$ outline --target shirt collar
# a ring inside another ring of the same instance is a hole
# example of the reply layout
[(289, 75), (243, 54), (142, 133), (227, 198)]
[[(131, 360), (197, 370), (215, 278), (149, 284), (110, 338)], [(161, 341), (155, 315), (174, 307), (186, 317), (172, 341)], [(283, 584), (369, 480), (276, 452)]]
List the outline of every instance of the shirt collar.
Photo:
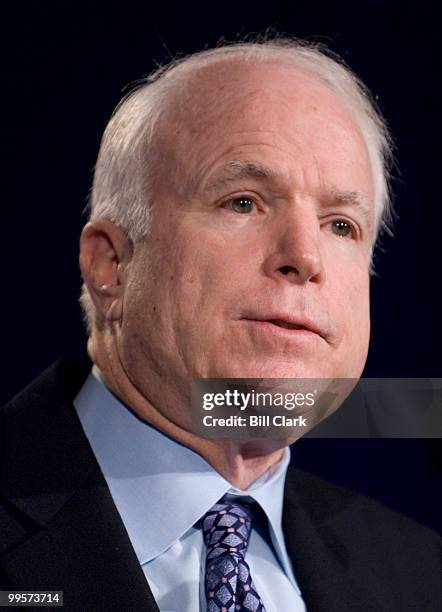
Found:
[(94, 366), (93, 372), (87, 379), (74, 402), (80, 420), (106, 480), (116, 506), (122, 518), (139, 561), (144, 564), (161, 554), (183, 535), (226, 493), (250, 497), (260, 504), (268, 519), (271, 538), (278, 558), (291, 582), (296, 586), (284, 542), (282, 527), (282, 513), (285, 475), (290, 461), (290, 449), (286, 448), (280, 462), (273, 466), (245, 491), (240, 490), (233, 486), (197, 453), (161, 432), (139, 418), (118, 399), (102, 382), (98, 369)]

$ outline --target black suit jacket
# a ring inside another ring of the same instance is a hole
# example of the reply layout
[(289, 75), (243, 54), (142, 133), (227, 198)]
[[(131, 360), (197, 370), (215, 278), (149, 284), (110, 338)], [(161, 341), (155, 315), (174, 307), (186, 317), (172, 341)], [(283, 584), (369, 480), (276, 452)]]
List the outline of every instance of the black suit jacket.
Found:
[[(5, 407), (0, 416), (1, 471), (0, 508), (0, 589), (64, 590), (64, 610), (154, 611), (158, 609), (101, 472), (73, 407), (72, 402), (90, 369), (90, 362), (70, 362), (65, 360), (56, 363)], [(327, 483), (317, 477), (289, 467), (285, 490), (283, 525), (288, 553), (309, 612), (442, 611), (440, 540), (435, 533), (365, 497)]]

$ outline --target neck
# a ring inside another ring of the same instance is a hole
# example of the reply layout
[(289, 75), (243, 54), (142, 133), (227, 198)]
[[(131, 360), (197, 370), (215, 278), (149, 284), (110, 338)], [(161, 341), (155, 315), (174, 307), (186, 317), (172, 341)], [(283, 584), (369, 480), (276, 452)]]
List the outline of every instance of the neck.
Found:
[(219, 473), (228, 481), (238, 489), (245, 490), (271, 467), (277, 464), (283, 456), (283, 448), (273, 449), (259, 447), (256, 442), (250, 441), (241, 444), (237, 441), (227, 440), (205, 440), (197, 437), (197, 442), (193, 446), (187, 445), (197, 452)]
[(88, 351), (93, 362), (99, 367), (103, 380), (108, 387), (119, 399), (133, 410), (139, 417), (159, 430), (199, 454), (220, 474), (235, 487), (241, 490), (245, 490), (271, 467), (279, 462), (283, 455), (283, 449), (290, 443), (285, 440), (271, 439), (241, 440), (219, 439), (205, 439), (189, 431), (188, 419), (181, 423), (176, 414), (184, 414), (185, 402), (181, 401), (177, 411), (178, 398), (170, 393), (172, 400), (168, 401), (166, 391), (163, 406), (175, 406), (173, 413), (169, 414), (166, 409), (161, 410), (136, 387), (123, 367), (115, 352), (100, 350), (89, 340)]

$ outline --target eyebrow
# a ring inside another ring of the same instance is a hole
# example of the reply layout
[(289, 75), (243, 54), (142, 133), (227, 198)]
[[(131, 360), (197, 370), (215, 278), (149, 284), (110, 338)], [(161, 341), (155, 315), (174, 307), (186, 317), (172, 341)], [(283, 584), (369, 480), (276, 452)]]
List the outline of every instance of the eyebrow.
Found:
[[(266, 166), (259, 163), (245, 160), (230, 160), (224, 167), (220, 174), (207, 184), (208, 190), (215, 190), (228, 184), (244, 178), (252, 178), (272, 180), (281, 179), (281, 175), (276, 171)], [(358, 210), (371, 222), (373, 212), (368, 200), (367, 196), (363, 193), (355, 191), (349, 191), (332, 188), (325, 200), (324, 208), (335, 206), (342, 207), (349, 206)]]
[(330, 203), (328, 206), (332, 205), (337, 206), (350, 206), (361, 211), (360, 212), (366, 216), (368, 221), (371, 221), (373, 213), (372, 206), (370, 206), (367, 196), (365, 194), (355, 191), (344, 191), (336, 189), (332, 189), (330, 193)]
[(211, 190), (216, 189), (239, 179), (247, 178), (270, 179), (274, 179), (278, 177), (278, 173), (265, 166), (258, 163), (245, 160), (231, 160), (225, 165), (221, 174), (212, 181), (208, 183), (207, 188)]

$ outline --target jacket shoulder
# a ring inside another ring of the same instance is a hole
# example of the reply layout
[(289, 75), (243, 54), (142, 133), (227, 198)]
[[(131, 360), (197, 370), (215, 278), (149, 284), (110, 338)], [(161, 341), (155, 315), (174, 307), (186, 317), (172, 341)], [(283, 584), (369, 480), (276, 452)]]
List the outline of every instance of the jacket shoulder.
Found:
[(374, 499), (324, 480), (316, 475), (293, 468), (289, 468), (286, 484), (286, 498), (289, 505), (301, 506), (312, 521), (326, 532), (338, 534), (340, 540), (351, 543), (357, 556), (361, 557), (364, 549), (368, 555), (375, 556), (374, 549), (387, 551), (397, 559), (400, 554), (404, 563), (408, 560), (416, 568), (420, 558), (440, 568), (442, 553), (442, 540), (440, 534)]
[[(59, 359), (0, 409), (0, 535), (0, 551), (10, 548), (34, 531), (44, 517), (37, 512), (31, 512), (31, 506), (38, 507), (37, 501), (46, 499), (46, 514), (50, 515), (58, 505), (60, 493), (67, 486), (80, 480), (92, 461), (86, 440), (72, 403), (89, 372), (91, 364), (87, 358), (75, 359)], [(72, 461), (72, 457), (79, 455), (85, 459), (79, 466)]]
[(72, 401), (79, 390), (91, 368), (92, 364), (86, 355), (76, 358), (61, 358), (56, 361), (40, 374), (10, 400), (0, 408), (0, 418), (14, 419), (31, 406), (45, 402)]

